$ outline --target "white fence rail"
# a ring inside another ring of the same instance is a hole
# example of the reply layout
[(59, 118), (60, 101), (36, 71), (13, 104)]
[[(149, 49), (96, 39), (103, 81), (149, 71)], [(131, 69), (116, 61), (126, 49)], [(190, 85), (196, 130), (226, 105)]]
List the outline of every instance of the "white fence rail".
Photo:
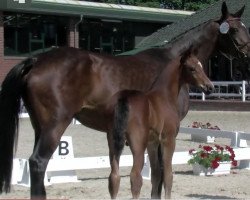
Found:
[(249, 85), (247, 81), (214, 81), (213, 83), (215, 87), (215, 92), (209, 95), (205, 95), (204, 93), (198, 92), (191, 92), (189, 93), (190, 97), (196, 97), (200, 98), (204, 101), (208, 99), (223, 98), (240, 99), (244, 102), (249, 99), (246, 97), (250, 97), (250, 83)]
[[(63, 159), (55, 158), (50, 160), (47, 169), (45, 179), (45, 184), (47, 185), (55, 183), (58, 183), (62, 181), (67, 182), (77, 181), (77, 177), (74, 170), (86, 170), (102, 168), (110, 168), (109, 160), (109, 156), (102, 156), (100, 157), (90, 157), (76, 158), (72, 157)], [(241, 148), (242, 141), (250, 140), (250, 133), (225, 131), (207, 129), (191, 128), (187, 128), (181, 127), (179, 132), (182, 134), (196, 135), (213, 136), (217, 138), (227, 138), (231, 139), (231, 145), (234, 149), (235, 153), (235, 160), (240, 162), (239, 168), (250, 169), (250, 149), (247, 145), (243, 146), (246, 148)], [(24, 159), (14, 159), (13, 174), (13, 178), (12, 183), (26, 186), (30, 186), (29, 169), (28, 160)], [(174, 165), (179, 164), (186, 164), (190, 158), (188, 151), (181, 152), (174, 152), (172, 162)], [(120, 167), (130, 167), (133, 163), (133, 159), (132, 155), (122, 155), (120, 161)], [(147, 154), (145, 154), (145, 162), (142, 174), (145, 179), (150, 179), (150, 172), (151, 174), (150, 166)], [(246, 142), (243, 144), (247, 144)]]

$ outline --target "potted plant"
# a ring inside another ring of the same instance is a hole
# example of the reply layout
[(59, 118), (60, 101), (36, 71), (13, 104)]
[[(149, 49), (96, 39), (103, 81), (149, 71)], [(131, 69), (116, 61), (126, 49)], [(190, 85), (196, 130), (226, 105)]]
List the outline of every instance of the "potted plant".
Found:
[(208, 145), (199, 145), (199, 149), (197, 150), (193, 149), (189, 150), (189, 154), (191, 155), (191, 159), (187, 163), (192, 164), (194, 173), (196, 175), (211, 175), (226, 174), (230, 173), (231, 165), (236, 166), (237, 166), (237, 161), (234, 160), (235, 156), (234, 151), (232, 147), (225, 145), (227, 146), (214, 145), (213, 147)]
[[(191, 140), (198, 142), (210, 143), (214, 143), (215, 142), (215, 138), (214, 136), (210, 136), (203, 134), (192, 134), (191, 136)], [(205, 129), (216, 130), (220, 130), (220, 129), (217, 125), (213, 126), (212, 125), (212, 124), (208, 122), (206, 123), (198, 122), (196, 121), (192, 123), (191, 128)]]
[(220, 129), (217, 125), (213, 126), (208, 122), (204, 124), (205, 123), (195, 121), (195, 123), (194, 121), (191, 127), (194, 128), (211, 129), (214, 130), (220, 130)]

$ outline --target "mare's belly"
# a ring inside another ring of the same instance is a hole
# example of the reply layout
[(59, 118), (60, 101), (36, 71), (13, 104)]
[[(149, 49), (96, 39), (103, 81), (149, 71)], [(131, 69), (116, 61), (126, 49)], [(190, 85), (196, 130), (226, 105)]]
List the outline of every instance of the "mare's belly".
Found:
[(87, 127), (100, 131), (105, 132), (107, 132), (110, 125), (112, 121), (112, 117), (101, 109), (89, 108), (83, 108), (81, 111), (74, 116), (77, 120)]

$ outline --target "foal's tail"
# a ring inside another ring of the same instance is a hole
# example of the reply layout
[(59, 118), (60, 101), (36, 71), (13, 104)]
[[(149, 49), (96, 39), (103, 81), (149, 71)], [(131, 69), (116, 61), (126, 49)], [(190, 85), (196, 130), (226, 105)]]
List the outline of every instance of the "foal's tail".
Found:
[(4, 190), (6, 193), (10, 191), (11, 178), (12, 172), (12, 167), (14, 151), (16, 150), (18, 134), (18, 126), (20, 106), (21, 97), (24, 87), (23, 76), (28, 73), (32, 66), (33, 62), (33, 58), (28, 58), (19, 64), (13, 67), (7, 75), (5, 79), (2, 84), (0, 94), (0, 192), (1, 194)]
[(120, 156), (124, 147), (125, 141), (125, 134), (127, 123), (129, 109), (128, 111), (128, 102), (126, 97), (123, 97), (118, 99), (114, 112), (114, 116), (113, 131), (112, 130), (113, 136), (113, 141), (115, 153), (115, 156), (118, 157)]

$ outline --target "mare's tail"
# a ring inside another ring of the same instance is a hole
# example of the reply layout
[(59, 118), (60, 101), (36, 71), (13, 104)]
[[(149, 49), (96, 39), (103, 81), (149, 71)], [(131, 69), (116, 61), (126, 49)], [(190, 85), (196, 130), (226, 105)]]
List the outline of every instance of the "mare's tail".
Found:
[(18, 135), (18, 126), (20, 106), (21, 96), (23, 91), (24, 85), (23, 76), (28, 73), (32, 66), (33, 62), (33, 58), (28, 58), (19, 64), (13, 67), (7, 75), (5, 79), (2, 84), (0, 94), (0, 192), (1, 194), (4, 190), (6, 193), (10, 191), (13, 158), (14, 152), (16, 148)]
[(118, 157), (120, 156), (124, 147), (125, 143), (125, 133), (127, 125), (128, 113), (129, 112), (128, 108), (128, 104), (126, 96), (121, 98), (119, 98), (115, 107), (114, 114), (114, 120), (112, 133), (113, 135), (113, 145), (114, 143), (115, 156)]

